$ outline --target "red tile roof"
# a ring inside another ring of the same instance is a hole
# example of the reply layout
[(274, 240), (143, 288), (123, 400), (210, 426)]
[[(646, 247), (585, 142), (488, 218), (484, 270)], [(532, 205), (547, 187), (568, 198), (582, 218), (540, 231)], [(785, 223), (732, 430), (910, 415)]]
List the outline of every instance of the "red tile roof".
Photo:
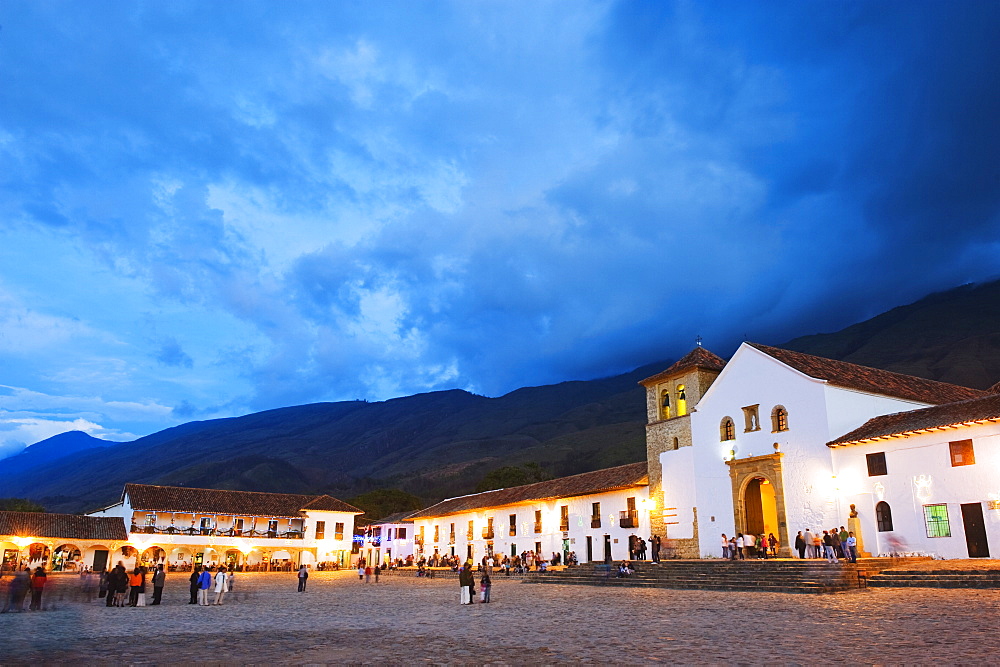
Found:
[(449, 499), (413, 514), (410, 519), (417, 519), (449, 515), (484, 508), (518, 504), (528, 502), (578, 496), (632, 487), (648, 485), (647, 462), (639, 462), (631, 464), (521, 486), (502, 489)]
[(914, 433), (985, 422), (1000, 421), (1000, 395), (992, 394), (979, 398), (953, 403), (875, 417), (869, 420), (860, 427), (828, 443), (832, 447), (855, 444)]
[(666, 378), (694, 368), (701, 368), (720, 372), (724, 367), (726, 362), (720, 357), (700, 346), (698, 346), (664, 371), (640, 381), (642, 385), (649, 386), (661, 381)]
[(45, 513), (0, 511), (0, 535), (27, 537), (113, 541), (127, 541), (128, 535), (123, 520), (119, 517), (98, 517)]
[(279, 517), (300, 517), (303, 510), (346, 512), (360, 514), (362, 510), (327, 495), (320, 496), (192, 488), (148, 485), (130, 483), (125, 486), (124, 494), (128, 495), (132, 508), (141, 511), (196, 512), (226, 515), (270, 516)]
[(751, 342), (746, 343), (781, 362), (813, 378), (825, 380), (832, 385), (869, 393), (936, 405), (986, 396), (984, 391), (863, 366), (841, 361), (833, 360)]

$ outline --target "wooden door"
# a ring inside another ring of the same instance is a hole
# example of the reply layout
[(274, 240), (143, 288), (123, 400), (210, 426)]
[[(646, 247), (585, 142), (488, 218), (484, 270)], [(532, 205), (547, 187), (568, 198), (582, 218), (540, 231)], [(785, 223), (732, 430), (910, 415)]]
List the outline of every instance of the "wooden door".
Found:
[(983, 514), (982, 503), (974, 503), (962, 504), (961, 508), (968, 550), (969, 558), (986, 558), (990, 556)]

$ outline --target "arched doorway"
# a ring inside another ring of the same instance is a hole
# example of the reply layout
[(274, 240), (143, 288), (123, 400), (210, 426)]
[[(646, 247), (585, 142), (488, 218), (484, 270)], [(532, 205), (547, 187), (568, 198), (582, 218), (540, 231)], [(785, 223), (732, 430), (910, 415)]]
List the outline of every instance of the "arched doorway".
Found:
[(28, 548), (27, 562), (30, 567), (46, 567), (48, 563), (51, 553), (50, 549), (47, 545), (40, 543), (32, 543)]
[(146, 549), (142, 554), (139, 563), (147, 567), (152, 567), (164, 561), (166, 557), (166, 553), (162, 548), (154, 546)]
[(779, 536), (777, 504), (774, 485), (766, 478), (758, 476), (751, 479), (747, 484), (744, 490), (744, 519), (743, 532), (752, 534), (756, 536), (774, 534)]
[(80, 549), (76, 546), (72, 544), (65, 544), (56, 548), (53, 554), (52, 561), (52, 571), (76, 571), (82, 567), (82, 554)]
[(225, 552), (225, 564), (228, 570), (236, 570), (242, 567), (243, 555), (238, 549), (230, 549)]

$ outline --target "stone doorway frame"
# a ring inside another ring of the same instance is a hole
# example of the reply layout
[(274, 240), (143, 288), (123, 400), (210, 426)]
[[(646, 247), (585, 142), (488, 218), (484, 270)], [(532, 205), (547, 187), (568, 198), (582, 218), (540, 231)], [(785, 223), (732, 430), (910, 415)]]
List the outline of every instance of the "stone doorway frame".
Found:
[(738, 532), (742, 532), (746, 517), (745, 502), (745, 492), (751, 481), (756, 478), (765, 478), (773, 485), (775, 496), (776, 511), (778, 519), (778, 539), (780, 544), (777, 553), (778, 557), (789, 558), (793, 556), (792, 546), (789, 541), (789, 535), (783, 486), (782, 463), (783, 452), (777, 452), (773, 454), (730, 460), (726, 462), (729, 467), (734, 515), (734, 522)]

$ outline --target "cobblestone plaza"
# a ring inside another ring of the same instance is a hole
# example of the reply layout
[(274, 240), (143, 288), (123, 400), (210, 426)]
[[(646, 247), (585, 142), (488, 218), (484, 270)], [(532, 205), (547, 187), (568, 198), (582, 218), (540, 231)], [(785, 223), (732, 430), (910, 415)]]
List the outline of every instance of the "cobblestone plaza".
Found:
[(162, 607), (106, 608), (102, 599), (86, 603), (70, 599), (75, 578), (54, 576), (46, 611), (0, 614), (2, 663), (97, 661), (136, 663), (214, 662), (249, 663), (467, 663), (472, 664), (605, 663), (863, 663), (992, 662), (1000, 646), (993, 623), (1000, 598), (997, 590), (879, 589), (846, 594), (814, 595), (597, 588), (588, 586), (536, 585), (495, 577), (491, 605), (460, 606), (455, 578), (417, 579), (411, 576), (389, 575), (378, 584), (364, 584), (351, 572), (313, 573), (306, 592), (297, 594), (295, 574), (238, 574), (234, 592), (222, 607), (189, 606), (186, 575), (169, 575)]

